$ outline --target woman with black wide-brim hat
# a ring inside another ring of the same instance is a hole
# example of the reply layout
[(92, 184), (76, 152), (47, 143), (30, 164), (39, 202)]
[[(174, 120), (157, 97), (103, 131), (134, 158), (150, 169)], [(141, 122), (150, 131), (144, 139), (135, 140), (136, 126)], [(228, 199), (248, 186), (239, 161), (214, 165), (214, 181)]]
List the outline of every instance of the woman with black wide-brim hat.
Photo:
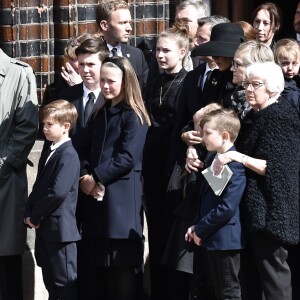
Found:
[(214, 70), (210, 77), (208, 84), (207, 82), (208, 91), (206, 99), (206, 104), (213, 102), (219, 103), (225, 107), (230, 107), (230, 96), (235, 87), (232, 81), (232, 72), (230, 70), (235, 51), (244, 40), (244, 33), (239, 25), (232, 23), (223, 23), (214, 26), (212, 29), (210, 41), (195, 48), (192, 53), (193, 56), (212, 56), (219, 68)]

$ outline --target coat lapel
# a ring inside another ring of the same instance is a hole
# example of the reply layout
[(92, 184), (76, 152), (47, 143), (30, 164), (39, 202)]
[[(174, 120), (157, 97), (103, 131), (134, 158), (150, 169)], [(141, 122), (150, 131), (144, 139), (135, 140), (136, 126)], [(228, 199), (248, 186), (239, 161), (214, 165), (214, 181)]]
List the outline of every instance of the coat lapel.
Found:
[(129, 49), (126, 44), (121, 44), (121, 46), (122, 56), (125, 57), (130, 60), (131, 55)]
[(37, 175), (37, 181), (46, 170), (47, 172), (47, 170), (51, 164), (59, 154), (61, 150), (65, 148), (66, 147), (71, 146), (69, 145), (73, 143), (71, 141), (67, 141), (62, 144), (62, 145), (57, 148), (48, 160), (46, 164), (44, 166), (40, 166), (40, 163), (39, 166), (39, 171)]

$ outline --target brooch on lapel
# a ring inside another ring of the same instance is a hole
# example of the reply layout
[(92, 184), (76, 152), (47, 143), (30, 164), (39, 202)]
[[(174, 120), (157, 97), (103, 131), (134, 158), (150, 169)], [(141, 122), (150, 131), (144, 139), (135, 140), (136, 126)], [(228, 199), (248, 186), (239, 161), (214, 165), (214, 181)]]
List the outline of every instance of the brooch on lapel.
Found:
[(129, 59), (130, 56), (131, 55), (127, 53), (126, 55)]
[(218, 84), (217, 80), (214, 78), (212, 80), (212, 85), (214, 85), (214, 86)]

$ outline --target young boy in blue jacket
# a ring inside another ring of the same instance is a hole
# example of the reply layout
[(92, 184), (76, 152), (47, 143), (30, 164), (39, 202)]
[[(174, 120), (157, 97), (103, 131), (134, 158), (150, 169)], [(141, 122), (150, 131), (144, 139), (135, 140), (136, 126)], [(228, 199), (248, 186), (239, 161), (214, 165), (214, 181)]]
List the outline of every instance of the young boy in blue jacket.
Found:
[[(244, 247), (239, 206), (244, 192), (246, 181), (243, 163), (232, 162), (227, 165), (232, 171), (232, 175), (220, 196), (216, 195), (206, 179), (202, 180), (203, 187), (201, 197), (200, 219), (197, 223), (189, 228), (185, 236), (186, 241), (194, 241), (196, 245), (205, 247), (207, 250), (210, 272), (217, 299), (241, 299), (241, 289), (238, 275), (240, 267), (240, 251)], [(200, 126), (203, 131), (203, 141), (209, 153), (209, 157), (206, 162), (209, 167), (217, 154), (211, 155), (211, 152), (222, 153), (235, 150), (234, 143), (240, 129), (240, 122), (237, 116), (233, 111), (224, 109), (218, 109), (205, 114), (200, 121)]]

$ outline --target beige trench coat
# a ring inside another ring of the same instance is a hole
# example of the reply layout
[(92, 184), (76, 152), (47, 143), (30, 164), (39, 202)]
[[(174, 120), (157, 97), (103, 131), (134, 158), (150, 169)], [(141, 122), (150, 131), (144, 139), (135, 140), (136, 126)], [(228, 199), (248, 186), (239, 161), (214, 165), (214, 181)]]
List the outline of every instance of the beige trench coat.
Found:
[(13, 255), (22, 254), (25, 248), (26, 240), (26, 228), (23, 223), (23, 215), (28, 193), (26, 169), (27, 159), (36, 137), (38, 126), (38, 114), (36, 84), (35, 77), (32, 68), (27, 64), (8, 57), (0, 48), (0, 256)]

